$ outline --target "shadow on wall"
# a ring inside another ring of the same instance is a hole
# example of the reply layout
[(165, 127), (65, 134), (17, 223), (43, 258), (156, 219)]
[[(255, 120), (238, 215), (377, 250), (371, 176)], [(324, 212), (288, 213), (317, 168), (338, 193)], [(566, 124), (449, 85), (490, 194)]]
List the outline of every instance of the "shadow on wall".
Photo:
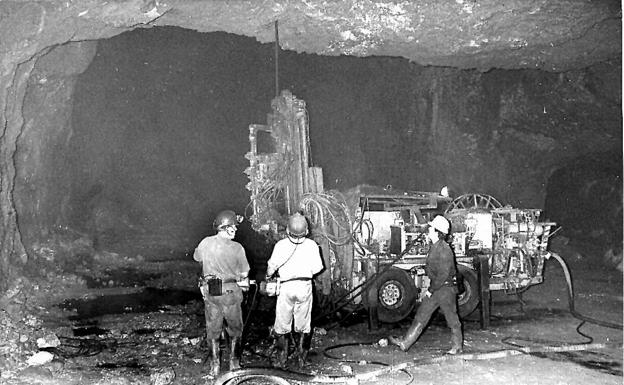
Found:
[(621, 262), (622, 256), (623, 233), (622, 180), (622, 154), (613, 152), (602, 154), (596, 154), (579, 158), (554, 172), (548, 182), (545, 206), (545, 216), (549, 219), (557, 222), (562, 228), (562, 234), (569, 238), (593, 242), (605, 256), (604, 262), (609, 265), (616, 265)]

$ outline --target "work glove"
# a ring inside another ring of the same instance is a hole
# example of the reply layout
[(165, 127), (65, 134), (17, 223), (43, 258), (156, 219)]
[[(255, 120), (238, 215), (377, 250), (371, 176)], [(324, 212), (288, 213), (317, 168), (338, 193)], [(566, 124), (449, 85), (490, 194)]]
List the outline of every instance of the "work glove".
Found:
[(428, 289), (425, 293), (425, 297), (429, 298), (433, 295), (432, 294)]

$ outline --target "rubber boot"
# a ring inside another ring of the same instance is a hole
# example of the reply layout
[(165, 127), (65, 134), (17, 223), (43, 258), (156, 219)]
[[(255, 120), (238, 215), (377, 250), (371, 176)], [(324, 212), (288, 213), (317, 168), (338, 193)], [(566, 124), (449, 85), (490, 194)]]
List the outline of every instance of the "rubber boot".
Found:
[(235, 370), (240, 368), (240, 351), (239, 353), (240, 345), (240, 338), (238, 337), (233, 337), (232, 339), (231, 337), (230, 352), (230, 370)]
[(280, 368), (285, 368), (288, 356), (288, 339), (286, 335), (277, 335), (277, 358), (274, 364), (275, 367)]
[(216, 377), (220, 374), (220, 343), (218, 339), (210, 339), (208, 343), (210, 351), (211, 357), (210, 364), (211, 362), (210, 375)]
[(408, 330), (403, 338), (399, 337), (389, 336), (389, 342), (399, 347), (403, 351), (407, 351), (416, 341), (424, 329), (424, 324), (417, 322), (412, 324)]
[(451, 329), (451, 334), (452, 332), (451, 339), (452, 345), (451, 349), (447, 352), (447, 354), (452, 355), (454, 355), (462, 353), (463, 349), (462, 344), (463, 346), (463, 339), (461, 327), (456, 327)]
[(301, 368), (305, 366), (309, 350), (310, 341), (309, 339), (310, 333), (298, 333), (299, 336), (297, 350), (297, 354), (298, 366)]

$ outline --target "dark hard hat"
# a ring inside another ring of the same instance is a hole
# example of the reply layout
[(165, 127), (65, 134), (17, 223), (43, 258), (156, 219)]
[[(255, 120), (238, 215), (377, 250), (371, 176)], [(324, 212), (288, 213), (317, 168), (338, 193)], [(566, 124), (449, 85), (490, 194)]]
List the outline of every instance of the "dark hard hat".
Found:
[(241, 218), (235, 212), (231, 210), (223, 210), (216, 216), (213, 223), (213, 227), (218, 230), (222, 229), (228, 226), (236, 226), (241, 222)]
[(287, 230), (288, 234), (294, 237), (304, 237), (308, 232), (308, 224), (306, 219), (303, 215), (299, 213), (295, 213), (289, 218), (288, 223)]

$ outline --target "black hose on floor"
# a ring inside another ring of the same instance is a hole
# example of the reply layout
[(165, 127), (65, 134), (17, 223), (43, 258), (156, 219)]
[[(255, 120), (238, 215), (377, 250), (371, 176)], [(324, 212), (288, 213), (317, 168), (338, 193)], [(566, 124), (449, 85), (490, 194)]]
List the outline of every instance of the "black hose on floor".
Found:
[[(349, 360), (329, 354), (329, 351), (335, 349), (352, 346), (356, 346), (360, 347), (365, 346), (374, 346), (376, 342), (354, 342), (352, 343), (346, 343), (334, 345), (328, 347), (323, 350), (323, 355), (328, 358), (340, 361), (346, 363), (352, 363), (360, 365), (365, 364), (378, 365), (386, 367), (391, 367), (391, 365), (384, 362), (378, 361), (358, 360)], [(409, 380), (402, 385), (407, 385), (412, 383), (414, 379), (413, 375), (405, 368), (396, 370), (406, 374)]]
[[(622, 329), (622, 325), (588, 317), (581, 314), (575, 310), (574, 297), (571, 276), (568, 267), (560, 256), (555, 253), (550, 253), (561, 265), (565, 275), (568, 292), (569, 311), (576, 318), (582, 321), (576, 328), (576, 332), (588, 340), (586, 342), (571, 344), (566, 344), (559, 346), (553, 346), (553, 341), (534, 339), (525, 339), (510, 337), (505, 337), (500, 341), (514, 348), (510, 350), (503, 350), (451, 356), (446, 355), (444, 356), (422, 359), (409, 363), (390, 366), (390, 370), (399, 370), (408, 374), (407, 368), (413, 366), (440, 362), (451, 359), (478, 360), (499, 358), (521, 354), (526, 354), (575, 351), (604, 348), (616, 346), (620, 347), (622, 343), (593, 343), (593, 338), (581, 332), (580, 328), (587, 322), (610, 328)], [(347, 361), (335, 356), (329, 354), (328, 351), (347, 346), (361, 346), (372, 345), (375, 343), (367, 342), (353, 342), (355, 343), (340, 344), (328, 347), (324, 351), (325, 356), (332, 359), (336, 359), (346, 362), (359, 362), (357, 361)], [(541, 344), (541, 346), (527, 346), (512, 342), (512, 340), (518, 341), (522, 340), (534, 343)]]
[[(454, 356), (447, 355), (416, 360), (395, 365), (390, 365), (381, 362), (371, 361), (366, 363), (386, 366), (382, 369), (357, 375), (347, 376), (333, 376), (315, 375), (287, 371), (271, 368), (249, 368), (228, 372), (217, 379), (214, 385), (234, 385), (251, 378), (261, 378), (279, 385), (290, 385), (289, 380), (298, 382), (317, 383), (349, 383), (353, 381), (369, 380), (389, 372), (399, 371), (407, 374), (410, 378), (408, 384), (414, 380), (408, 369), (416, 366), (442, 362), (453, 359), (472, 360), (479, 360), (492, 359), (523, 354), (576, 351), (603, 348), (614, 346), (621, 346), (621, 343), (592, 343), (593, 338), (583, 333), (579, 330), (586, 322), (609, 328), (622, 329), (623, 325), (593, 318), (582, 315), (575, 310), (574, 295), (570, 272), (564, 260), (558, 254), (551, 252), (551, 256), (559, 262), (564, 272), (567, 287), (569, 311), (576, 318), (582, 321), (576, 329), (577, 333), (587, 338), (587, 342), (557, 346), (526, 346), (511, 342), (514, 337), (506, 337), (501, 341), (514, 349), (456, 355)], [(346, 360), (329, 354), (328, 351), (346, 346), (373, 346), (374, 342), (355, 342), (351, 343), (339, 344), (325, 348), (323, 354), (329, 358), (351, 363), (360, 363), (360, 361)], [(347, 295), (361, 288), (366, 289), (376, 279), (372, 279), (363, 283), (350, 291)], [(525, 340), (535, 343), (549, 344), (553, 341), (532, 339)], [(338, 302), (347, 296), (343, 296)], [(518, 338), (514, 339), (518, 341), (522, 339)]]
[[(292, 382), (335, 384), (339, 383), (348, 384), (374, 380), (389, 373), (398, 372), (406, 373), (411, 379), (407, 384), (412, 382), (414, 376), (408, 371), (419, 366), (435, 364), (453, 360), (489, 360), (527, 354), (562, 352), (578, 351), (604, 348), (614, 346), (621, 346), (621, 344), (593, 343), (588, 343), (559, 346), (539, 346), (529, 347), (507, 342), (514, 349), (510, 349), (453, 355), (444, 355), (417, 359), (397, 364), (389, 365), (374, 361), (366, 362), (372, 364), (384, 364), (384, 368), (354, 375), (344, 376), (336, 376), (316, 375), (271, 368), (246, 368), (224, 373), (221, 377), (216, 379), (215, 385), (235, 385), (253, 378), (261, 378), (279, 385), (290, 385)], [(324, 353), (326, 357), (346, 362), (360, 363), (360, 361), (346, 360), (332, 355), (326, 352), (335, 349), (348, 346), (371, 346), (375, 343), (367, 342), (355, 342), (351, 343), (339, 344), (325, 348)]]
[(572, 315), (579, 320), (587, 322), (609, 328), (618, 329), (622, 330), (623, 326), (622, 324), (615, 323), (597, 319), (588, 317), (579, 313), (575, 309), (575, 302), (573, 289), (571, 276), (568, 268), (565, 262), (562, 257), (555, 253), (550, 252), (551, 256), (555, 258), (560, 264), (564, 272), (566, 280), (567, 286), (568, 300), (569, 310)]
[(290, 384), (290, 381), (306, 383), (351, 383), (355, 377), (354, 375), (345, 376), (314, 375), (275, 368), (243, 368), (232, 371), (226, 372), (216, 379), (214, 385), (234, 385), (253, 378), (262, 378), (273, 382), (280, 385)]
[(622, 329), (623, 325), (593, 318), (582, 315), (575, 310), (575, 302), (572, 281), (570, 271), (562, 257), (555, 253), (551, 252), (550, 255), (556, 259), (561, 266), (565, 276), (568, 299), (568, 306), (570, 314), (574, 317), (582, 321), (576, 328), (577, 333), (587, 339), (588, 341), (574, 344), (561, 343), (554, 341), (540, 339), (528, 338), (506, 337), (501, 340), (501, 342), (519, 350), (530, 354), (532, 348), (526, 345), (519, 344), (511, 341), (525, 341), (531, 344), (540, 344), (544, 347), (539, 351), (540, 353), (547, 352), (559, 351), (558, 349), (569, 347), (581, 346), (585, 345), (599, 347), (615, 346), (619, 344), (593, 344), (593, 337), (581, 332), (580, 329), (586, 323), (590, 323), (609, 328)]

